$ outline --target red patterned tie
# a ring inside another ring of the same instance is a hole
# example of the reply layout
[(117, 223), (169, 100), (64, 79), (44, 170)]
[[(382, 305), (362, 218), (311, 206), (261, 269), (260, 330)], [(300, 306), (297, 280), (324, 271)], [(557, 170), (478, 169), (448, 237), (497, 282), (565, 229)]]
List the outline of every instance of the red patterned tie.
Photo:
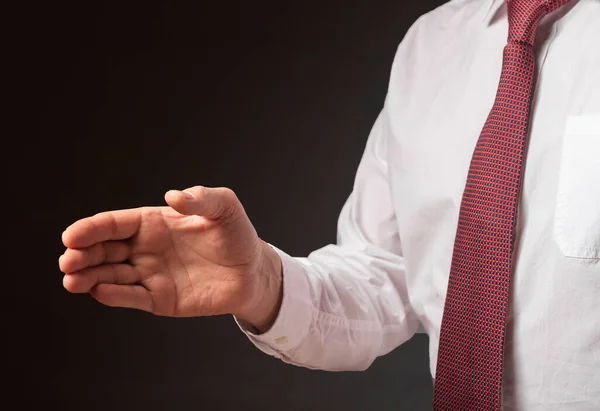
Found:
[(512, 249), (523, 162), (535, 68), (534, 39), (539, 22), (543, 16), (565, 4), (570, 0), (507, 0), (509, 26), (508, 43), (504, 50), (502, 71), (494, 104), (474, 150), (462, 199), (441, 329), (434, 389), (433, 407), (435, 411), (500, 410), (504, 358), (505, 322), (508, 304)]

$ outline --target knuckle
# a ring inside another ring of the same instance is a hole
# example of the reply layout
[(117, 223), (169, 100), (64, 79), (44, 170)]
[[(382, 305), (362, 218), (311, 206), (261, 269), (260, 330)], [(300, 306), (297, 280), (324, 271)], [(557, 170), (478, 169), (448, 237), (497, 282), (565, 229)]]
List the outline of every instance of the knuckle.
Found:
[(237, 215), (240, 208), (240, 202), (237, 196), (233, 190), (229, 188), (222, 188), (222, 197), (223, 201), (221, 203), (222, 210), (224, 215), (228, 215), (232, 216)]
[(226, 187), (221, 187), (223, 188), (220, 188), (222, 195), (226, 202), (231, 204), (239, 201), (237, 196), (235, 192), (230, 188)]
[(202, 186), (195, 186), (190, 189), (194, 194), (195, 194), (198, 196), (204, 196), (206, 195), (208, 191), (206, 187)]

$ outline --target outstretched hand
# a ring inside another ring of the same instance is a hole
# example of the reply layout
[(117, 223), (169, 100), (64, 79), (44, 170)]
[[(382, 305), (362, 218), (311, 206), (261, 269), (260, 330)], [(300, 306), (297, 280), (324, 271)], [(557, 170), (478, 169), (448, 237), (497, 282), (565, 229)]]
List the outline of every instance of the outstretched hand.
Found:
[(65, 230), (62, 237), (66, 250), (59, 260), (59, 267), (65, 274), (63, 281), (64, 287), (71, 293), (88, 293), (104, 305), (139, 309), (159, 315), (179, 317), (204, 316), (229, 313), (237, 315), (261, 328), (267, 327), (277, 312), (281, 293), (280, 257), (259, 237), (236, 196), (230, 189), (197, 186), (183, 191), (168, 191), (164, 197), (170, 207), (146, 207), (106, 212), (77, 221)]

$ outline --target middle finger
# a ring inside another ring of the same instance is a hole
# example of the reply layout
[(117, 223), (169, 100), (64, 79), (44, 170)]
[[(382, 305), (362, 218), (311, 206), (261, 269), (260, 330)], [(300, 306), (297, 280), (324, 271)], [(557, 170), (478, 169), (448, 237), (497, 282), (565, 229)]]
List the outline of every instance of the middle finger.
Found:
[(59, 258), (59, 265), (62, 272), (67, 273), (72, 273), (90, 267), (94, 267), (103, 264), (121, 263), (126, 261), (130, 255), (130, 245), (124, 241), (107, 241), (98, 243), (86, 248), (78, 249), (67, 249), (63, 255)]

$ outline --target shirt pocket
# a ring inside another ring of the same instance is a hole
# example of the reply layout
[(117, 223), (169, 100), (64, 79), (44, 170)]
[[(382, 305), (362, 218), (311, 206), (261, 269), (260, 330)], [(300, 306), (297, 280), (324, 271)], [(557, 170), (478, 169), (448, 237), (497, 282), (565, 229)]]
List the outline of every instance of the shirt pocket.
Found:
[(600, 114), (573, 116), (568, 117), (564, 135), (557, 194), (557, 199), (554, 220), (554, 236), (556, 242), (566, 257), (596, 259), (600, 258)]

